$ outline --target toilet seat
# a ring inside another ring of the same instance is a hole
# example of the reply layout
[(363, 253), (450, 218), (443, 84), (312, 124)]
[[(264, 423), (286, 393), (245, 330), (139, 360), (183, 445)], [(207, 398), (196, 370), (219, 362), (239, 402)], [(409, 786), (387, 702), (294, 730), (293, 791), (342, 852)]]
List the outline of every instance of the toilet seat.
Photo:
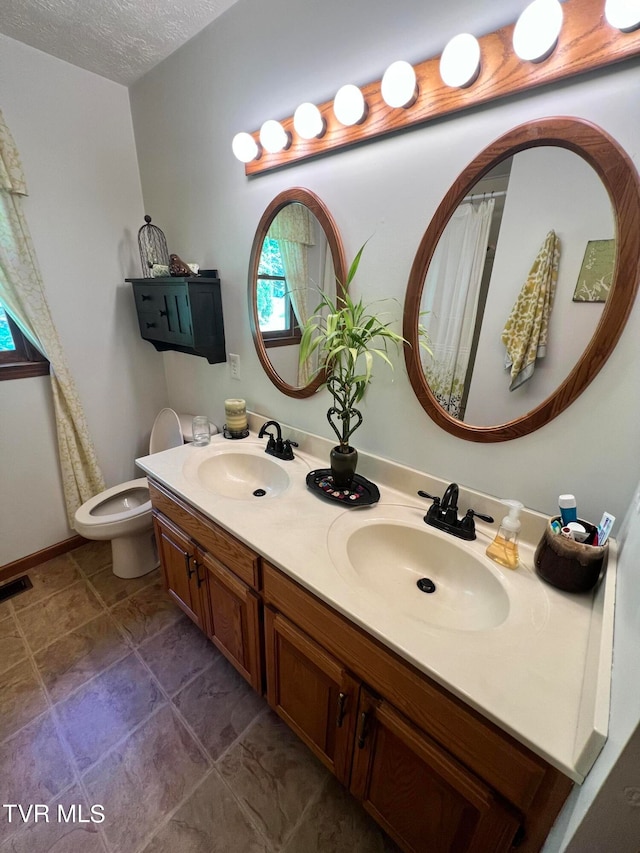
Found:
[[(149, 517), (151, 510), (151, 503), (149, 495), (147, 478), (143, 477), (123, 483), (105, 490), (87, 501), (77, 510), (75, 516), (76, 530), (79, 534), (91, 539), (110, 539), (127, 532), (135, 533), (138, 529), (143, 530), (149, 527)], [(126, 493), (143, 490), (146, 494), (146, 500), (136, 505), (125, 507)], [(115, 499), (122, 501), (122, 509), (113, 513), (107, 512), (101, 513), (96, 511), (104, 504)], [(126, 524), (128, 530), (119, 530)], [(140, 524), (134, 523), (137, 518)]]
[[(112, 487), (91, 498), (76, 510), (74, 524), (76, 532), (90, 540), (111, 540), (113, 573), (120, 578), (136, 578), (148, 573), (158, 566), (158, 558), (153, 531), (153, 518), (147, 478), (142, 477)], [(156, 453), (183, 445), (183, 436), (179, 417), (174, 410), (165, 407), (156, 417), (151, 433), (149, 445), (150, 454)]]

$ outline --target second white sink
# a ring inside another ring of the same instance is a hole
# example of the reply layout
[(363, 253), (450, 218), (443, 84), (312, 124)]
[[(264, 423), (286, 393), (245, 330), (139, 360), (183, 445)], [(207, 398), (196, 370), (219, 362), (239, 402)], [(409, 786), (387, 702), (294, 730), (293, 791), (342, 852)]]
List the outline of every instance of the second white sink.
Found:
[(378, 594), (402, 609), (405, 616), (425, 621), (435, 626), (466, 631), (484, 630), (498, 626), (505, 620), (509, 612), (509, 598), (501, 583), (479, 559), (455, 543), (433, 535), (429, 529), (401, 525), (396, 522), (382, 522), (357, 529), (349, 537), (345, 545), (348, 560), (359, 580), (370, 591)]
[(487, 632), (498, 628), (508, 621), (513, 626), (528, 621), (538, 626), (546, 620), (546, 604), (544, 595), (528, 586), (525, 594), (520, 587), (525, 578), (496, 566), (484, 556), (484, 547), (477, 542), (466, 543), (424, 524), (421, 512), (410, 507), (379, 505), (373, 508), (345, 512), (334, 521), (328, 535), (329, 554), (339, 574), (357, 594), (379, 608), (424, 627), (461, 632)]

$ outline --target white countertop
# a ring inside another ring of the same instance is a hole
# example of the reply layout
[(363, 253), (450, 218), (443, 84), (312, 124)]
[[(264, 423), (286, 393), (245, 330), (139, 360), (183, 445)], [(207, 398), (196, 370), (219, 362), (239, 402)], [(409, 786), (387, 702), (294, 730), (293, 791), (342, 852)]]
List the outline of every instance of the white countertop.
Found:
[[(477, 540), (462, 545), (484, 562), (514, 602), (507, 619), (495, 628), (477, 631), (442, 628), (399, 616), (380, 596), (362, 594), (336, 566), (335, 557), (342, 533), (361, 519), (366, 525), (373, 518), (420, 526), (429, 503), (416, 495), (418, 487), (440, 496), (447, 484), (421, 472), (362, 453), (357, 472), (377, 483), (381, 500), (371, 508), (346, 509), (309, 491), (304, 483), (307, 470), (328, 467), (329, 441), (283, 426), (283, 435), (299, 441), (295, 462), (277, 462), (289, 473), (290, 485), (278, 496), (242, 500), (216, 495), (194, 476), (199, 461), (223, 448), (261, 453), (265, 443), (254, 434), (236, 443), (215, 435), (207, 448), (189, 444), (137, 460), (141, 469), (179, 495), (294, 579), (578, 783), (582, 782), (606, 740), (609, 710), (616, 563), (615, 543), (611, 543), (607, 573), (596, 591), (576, 595), (562, 592), (542, 582), (533, 570), (533, 555), (547, 519), (539, 513), (524, 511), (519, 545), (520, 565), (516, 571), (501, 568), (484, 556), (498, 526), (476, 522)], [(460, 488), (460, 514), (470, 507), (500, 520), (506, 508), (492, 497)], [(252, 428), (268, 419), (251, 415)], [(430, 527), (434, 536), (451, 537)]]

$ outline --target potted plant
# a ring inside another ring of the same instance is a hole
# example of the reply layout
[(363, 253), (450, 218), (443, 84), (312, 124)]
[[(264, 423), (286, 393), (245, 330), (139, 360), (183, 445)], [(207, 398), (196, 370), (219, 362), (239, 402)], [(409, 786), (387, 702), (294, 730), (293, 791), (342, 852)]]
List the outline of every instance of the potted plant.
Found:
[(327, 418), (340, 443), (331, 452), (331, 467), (334, 485), (340, 488), (349, 487), (357, 464), (357, 452), (350, 444), (351, 436), (362, 423), (362, 413), (354, 406), (361, 401), (372, 378), (374, 357), (378, 357), (394, 369), (387, 353), (390, 342), (397, 348), (406, 340), (390, 328), (392, 321), (386, 322), (372, 310), (372, 305), (364, 305), (362, 298), (355, 301), (350, 292), (350, 286), (356, 274), (365, 245), (363, 245), (353, 260), (344, 284), (338, 282), (338, 296), (334, 299), (321, 292), (321, 301), (303, 328), (300, 346), (300, 362), (304, 361), (317, 351), (320, 365), (326, 369), (325, 384), (333, 398), (333, 404), (327, 413)]

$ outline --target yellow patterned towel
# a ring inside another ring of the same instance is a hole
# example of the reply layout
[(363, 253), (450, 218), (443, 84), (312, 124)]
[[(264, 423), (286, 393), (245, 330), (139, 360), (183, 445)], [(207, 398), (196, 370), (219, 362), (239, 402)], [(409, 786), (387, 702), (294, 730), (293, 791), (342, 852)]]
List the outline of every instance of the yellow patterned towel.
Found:
[(519, 387), (533, 375), (537, 359), (545, 356), (548, 333), (549, 320), (555, 294), (558, 272), (560, 249), (560, 241), (554, 231), (550, 231), (534, 262), (528, 277), (519, 294), (503, 330), (501, 339), (506, 348), (505, 359), (505, 368), (510, 369), (511, 380), (509, 390), (512, 391)]

